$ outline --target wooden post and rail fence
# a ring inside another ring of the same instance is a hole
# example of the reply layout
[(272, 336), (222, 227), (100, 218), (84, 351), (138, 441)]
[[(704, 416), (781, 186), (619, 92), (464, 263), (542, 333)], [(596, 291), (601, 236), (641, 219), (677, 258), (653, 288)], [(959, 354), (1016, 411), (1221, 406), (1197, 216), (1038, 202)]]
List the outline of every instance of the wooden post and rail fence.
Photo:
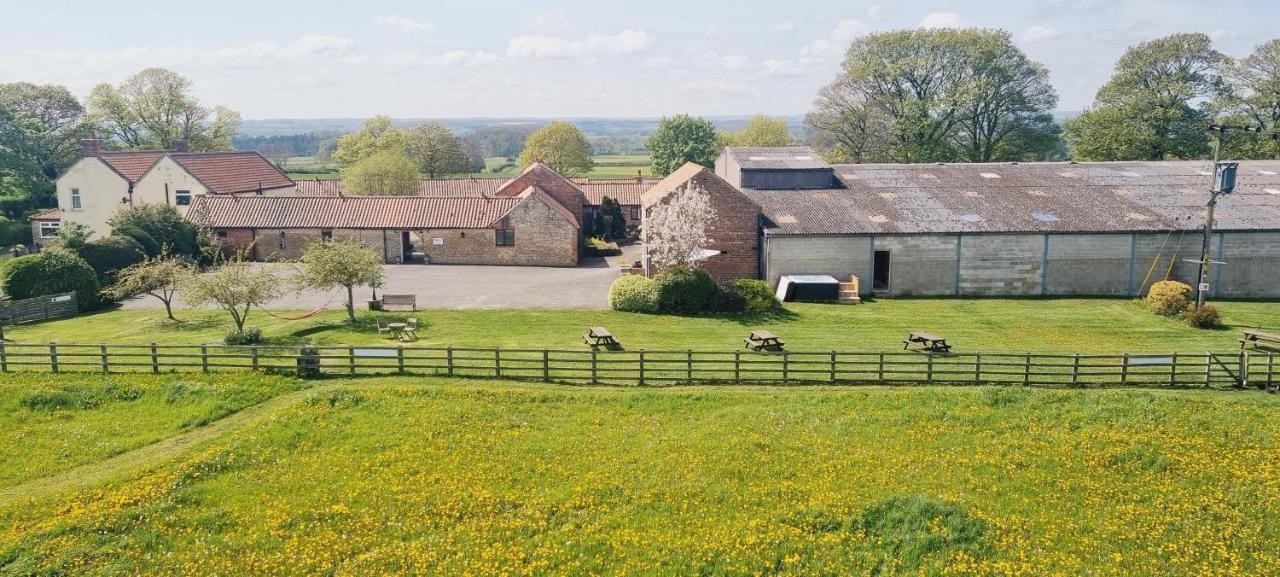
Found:
[(613, 351), (357, 345), (271, 345), (237, 346), (210, 344), (51, 344), (0, 343), (0, 372), (203, 372), (249, 370), (297, 374), (305, 376), (400, 374), (513, 379), (552, 382), (633, 385), (698, 383), (823, 384), (1017, 384), (1029, 386), (1085, 387), (1124, 386), (1205, 387), (1276, 386), (1280, 381), (1280, 353), (1247, 350), (1225, 353), (1113, 354), (963, 353), (799, 351), (769, 352), (668, 350)]

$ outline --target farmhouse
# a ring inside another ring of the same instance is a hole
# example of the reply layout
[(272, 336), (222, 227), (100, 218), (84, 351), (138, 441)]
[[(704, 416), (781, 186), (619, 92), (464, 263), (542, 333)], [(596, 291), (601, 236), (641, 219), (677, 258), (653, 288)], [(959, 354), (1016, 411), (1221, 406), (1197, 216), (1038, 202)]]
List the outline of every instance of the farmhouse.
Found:
[(56, 237), (62, 222), (73, 222), (86, 226), (101, 238), (111, 232), (108, 222), (120, 208), (134, 205), (160, 203), (184, 209), (204, 195), (250, 195), (279, 196), (297, 194), (294, 182), (257, 152), (187, 152), (185, 142), (177, 142), (173, 150), (121, 151), (103, 151), (99, 139), (82, 140), (82, 157), (56, 181), (58, 211), (43, 211), (32, 219), (33, 233), (37, 242), (47, 242)]
[[(729, 250), (724, 256), (742, 259), (732, 267), (735, 276), (764, 278), (774, 285), (783, 274), (826, 274), (842, 279), (857, 274), (865, 295), (1031, 296), (1036, 295), (1139, 295), (1153, 282), (1167, 277), (1195, 284), (1200, 247), (1212, 165), (1202, 161), (1066, 163), (824, 165), (810, 149), (727, 149), (716, 163), (716, 175), (686, 166), (677, 180), (701, 184), (715, 198), (735, 199), (735, 190), (759, 207), (755, 274), (750, 274), (749, 258)], [(1280, 161), (1241, 161), (1236, 191), (1219, 201), (1210, 251), (1215, 262), (1209, 276), (1211, 297), (1280, 297)], [(741, 238), (748, 205), (737, 203), (720, 217), (731, 220), (735, 238)], [(710, 249), (723, 251), (726, 242), (716, 222)], [(665, 180), (650, 192), (658, 195), (680, 184)]]

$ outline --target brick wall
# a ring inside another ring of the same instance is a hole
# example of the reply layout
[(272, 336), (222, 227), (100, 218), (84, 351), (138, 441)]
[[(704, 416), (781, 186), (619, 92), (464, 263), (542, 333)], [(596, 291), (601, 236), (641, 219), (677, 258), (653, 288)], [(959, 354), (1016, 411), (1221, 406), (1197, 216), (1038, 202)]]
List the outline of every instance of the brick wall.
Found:
[[(707, 236), (709, 241), (706, 249), (719, 251), (723, 254), (710, 257), (699, 265), (714, 278), (723, 281), (746, 278), (753, 279), (759, 276), (759, 241), (758, 234), (760, 207), (727, 182), (708, 169), (702, 169), (679, 189), (691, 186), (699, 187), (707, 192), (717, 217), (708, 225)], [(656, 205), (644, 208), (651, 212)], [(669, 195), (656, 204), (665, 203)]]
[(572, 212), (579, 225), (583, 222), (583, 206), (588, 203), (585, 195), (578, 187), (548, 167), (539, 163), (534, 165), (500, 189), (496, 194), (500, 196), (518, 196), (531, 186), (537, 186)]
[(442, 264), (517, 265), (576, 267), (578, 259), (579, 236), (577, 230), (560, 214), (534, 196), (519, 204), (500, 224), (498, 228), (512, 228), (515, 232), (515, 246), (496, 246), (496, 229), (432, 229), (425, 231), (422, 241), (423, 250), (431, 263)]

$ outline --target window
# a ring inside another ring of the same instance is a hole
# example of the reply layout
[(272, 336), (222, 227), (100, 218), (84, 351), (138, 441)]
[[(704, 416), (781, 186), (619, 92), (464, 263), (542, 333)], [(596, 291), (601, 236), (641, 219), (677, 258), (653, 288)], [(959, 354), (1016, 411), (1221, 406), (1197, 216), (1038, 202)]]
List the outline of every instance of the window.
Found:
[(39, 223), (40, 237), (43, 238), (57, 238), (60, 227), (60, 222), (56, 221), (43, 221)]
[(333, 237), (333, 233), (332, 230), (321, 230), (321, 241), (326, 242), (332, 241)]
[(285, 231), (279, 231), (279, 249), (283, 251), (286, 247), (286, 235)]
[(77, 210), (82, 208), (82, 205), (80, 191), (78, 188), (72, 188), (70, 193), (71, 195), (71, 208)]
[(219, 230), (215, 233), (217, 240), (221, 241), (225, 240), (228, 236), (227, 230)]
[(631, 216), (631, 220), (640, 220), (640, 209), (637, 205), (630, 208)]
[(873, 280), (872, 291), (888, 291), (890, 287), (891, 253), (887, 250), (874, 250), (873, 275)]
[(175, 204), (178, 206), (186, 206), (191, 204), (192, 195), (190, 190), (175, 190)]
[(496, 229), (496, 246), (515, 246), (515, 229)]

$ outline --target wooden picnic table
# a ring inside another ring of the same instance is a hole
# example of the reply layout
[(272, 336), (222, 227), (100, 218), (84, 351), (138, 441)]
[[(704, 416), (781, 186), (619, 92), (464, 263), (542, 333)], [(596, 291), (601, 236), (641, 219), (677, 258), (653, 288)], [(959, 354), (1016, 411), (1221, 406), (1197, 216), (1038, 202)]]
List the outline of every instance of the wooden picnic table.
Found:
[(922, 346), (922, 350), (929, 352), (940, 352), (945, 353), (950, 352), (951, 346), (945, 337), (922, 331), (916, 331), (909, 333), (908, 338), (903, 341), (905, 351), (913, 344), (918, 344)]
[(390, 331), (391, 339), (403, 339), (405, 330), (408, 325), (404, 322), (392, 322), (387, 325)]
[(753, 330), (748, 337), (744, 338), (744, 344), (746, 348), (750, 348), (757, 351), (765, 350), (774, 351), (782, 351), (784, 343), (775, 335), (769, 331), (765, 330)]
[(594, 326), (589, 328), (583, 338), (585, 343), (593, 348), (599, 347), (614, 348), (619, 348), (621, 345), (614, 336), (605, 327), (599, 326)]
[(1252, 329), (1245, 329), (1240, 340), (1242, 350), (1247, 347), (1267, 349), (1280, 351), (1280, 335)]

